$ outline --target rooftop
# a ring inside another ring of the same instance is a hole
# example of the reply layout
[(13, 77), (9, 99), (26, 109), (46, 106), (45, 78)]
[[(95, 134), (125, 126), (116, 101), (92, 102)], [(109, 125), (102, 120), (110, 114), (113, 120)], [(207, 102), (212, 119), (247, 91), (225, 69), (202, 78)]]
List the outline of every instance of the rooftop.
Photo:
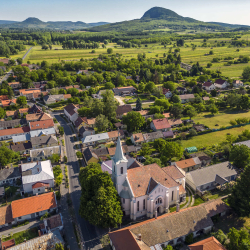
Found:
[(108, 140), (109, 138), (108, 133), (101, 133), (103, 134), (98, 134), (86, 136), (87, 137), (82, 138), (82, 143), (86, 143), (98, 141), (104, 140)]
[(51, 128), (45, 129), (41, 129), (33, 131), (30, 131), (30, 134), (31, 138), (34, 137), (42, 136), (47, 135), (52, 135), (56, 134), (55, 128), (53, 127)]
[(122, 106), (118, 106), (116, 110), (116, 114), (119, 115), (125, 114), (131, 111), (132, 111), (132, 109), (131, 105), (120, 105)]
[(174, 164), (177, 165), (179, 168), (184, 169), (190, 167), (192, 167), (198, 164), (201, 164), (200, 159), (199, 161), (198, 157), (194, 157), (196, 158), (192, 158), (179, 161)]
[(54, 124), (53, 119), (48, 119), (50, 120), (37, 121), (31, 122), (29, 123), (30, 127), (30, 130), (45, 129), (49, 128), (54, 127)]
[(58, 141), (56, 137), (57, 136), (51, 135), (46, 135), (44, 136), (36, 137), (32, 137), (31, 140), (31, 142), (33, 146), (35, 145), (46, 144), (44, 145), (57, 144), (58, 142)]
[(32, 145), (30, 141), (26, 142), (14, 145), (11, 145), (11, 150), (13, 150), (15, 152), (23, 151), (27, 150), (32, 149)]
[(152, 121), (156, 129), (159, 130), (164, 129), (171, 128), (171, 125), (169, 123), (167, 118), (160, 118), (162, 119), (157, 119)]
[(6, 205), (8, 206), (4, 206), (0, 207), (0, 226), (7, 224), (13, 221), (11, 206), (12, 205)]
[(182, 178), (186, 177), (185, 176), (176, 166), (172, 165), (173, 166), (170, 166), (162, 168), (162, 170), (172, 177), (174, 180)]
[(26, 115), (26, 119), (28, 122), (31, 121), (42, 121), (52, 119), (52, 118), (49, 114), (45, 113), (35, 113), (33, 114), (28, 114)]
[(0, 136), (16, 135), (30, 132), (30, 128), (28, 127), (18, 127), (20, 128), (15, 128), (0, 130)]
[(226, 249), (214, 236), (208, 238), (195, 243), (188, 246), (190, 250), (226, 250)]
[(132, 136), (134, 140), (136, 143), (141, 142), (145, 141), (144, 140), (143, 134), (141, 133), (136, 133), (138, 134), (133, 134)]
[(50, 147), (35, 149), (30, 150), (30, 156), (34, 158), (35, 156), (35, 158), (40, 157), (48, 157), (52, 155), (52, 154), (56, 154), (60, 155), (61, 153), (61, 146), (54, 146)]

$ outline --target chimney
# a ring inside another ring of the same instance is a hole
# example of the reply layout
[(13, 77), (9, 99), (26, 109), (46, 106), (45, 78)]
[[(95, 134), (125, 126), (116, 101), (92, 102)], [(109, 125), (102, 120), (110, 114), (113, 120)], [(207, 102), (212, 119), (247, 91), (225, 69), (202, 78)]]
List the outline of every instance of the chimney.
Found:
[(38, 232), (39, 237), (42, 236), (42, 233), (39, 229)]
[(39, 173), (39, 168), (37, 168), (37, 172)]
[(177, 204), (176, 207), (176, 212), (179, 212), (180, 210), (180, 204)]
[(39, 162), (37, 160), (37, 166)]
[(155, 219), (157, 219), (157, 209), (155, 212)]
[(141, 234), (138, 234), (138, 240), (141, 241), (142, 239), (142, 238)]
[(24, 239), (24, 242), (26, 242), (26, 239)]

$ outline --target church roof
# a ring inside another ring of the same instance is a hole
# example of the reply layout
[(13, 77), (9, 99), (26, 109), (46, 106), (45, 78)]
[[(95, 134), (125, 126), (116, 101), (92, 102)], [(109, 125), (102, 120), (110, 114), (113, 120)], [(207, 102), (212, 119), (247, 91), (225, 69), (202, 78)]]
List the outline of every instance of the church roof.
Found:
[(115, 156), (114, 154), (113, 160), (115, 164), (119, 164), (121, 162), (128, 162), (125, 156), (124, 156), (121, 144), (120, 137), (118, 137), (116, 150), (115, 152)]

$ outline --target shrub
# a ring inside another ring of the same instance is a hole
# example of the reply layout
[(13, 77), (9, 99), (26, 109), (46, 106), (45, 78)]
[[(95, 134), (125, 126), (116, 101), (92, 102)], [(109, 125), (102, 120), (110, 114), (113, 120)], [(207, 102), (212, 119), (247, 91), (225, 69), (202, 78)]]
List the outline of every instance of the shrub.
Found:
[(230, 124), (233, 126), (237, 125), (237, 122), (233, 120), (232, 121), (231, 119)]
[(188, 245), (193, 243), (193, 233), (191, 233), (187, 235), (185, 239), (185, 243)]
[(64, 162), (67, 163), (67, 156), (64, 156)]
[(76, 151), (76, 154), (78, 158), (82, 158), (82, 153), (78, 151), (77, 153)]

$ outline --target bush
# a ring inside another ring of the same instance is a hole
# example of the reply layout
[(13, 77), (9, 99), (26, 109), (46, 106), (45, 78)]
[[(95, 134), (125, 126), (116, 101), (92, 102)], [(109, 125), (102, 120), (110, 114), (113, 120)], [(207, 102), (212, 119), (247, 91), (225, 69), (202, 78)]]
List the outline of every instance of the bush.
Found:
[(193, 233), (190, 233), (190, 234), (186, 236), (185, 243), (188, 245), (193, 243)]
[(67, 156), (64, 156), (64, 162), (67, 163)]
[(58, 126), (58, 129), (61, 136), (65, 135), (64, 134), (64, 128), (62, 126)]
[(59, 200), (61, 199), (61, 195), (60, 191), (56, 191), (56, 199)]
[(82, 153), (78, 151), (77, 153), (76, 151), (76, 154), (78, 158), (82, 158)]
[(231, 119), (230, 124), (233, 126), (237, 125), (237, 122), (233, 120), (232, 121)]

